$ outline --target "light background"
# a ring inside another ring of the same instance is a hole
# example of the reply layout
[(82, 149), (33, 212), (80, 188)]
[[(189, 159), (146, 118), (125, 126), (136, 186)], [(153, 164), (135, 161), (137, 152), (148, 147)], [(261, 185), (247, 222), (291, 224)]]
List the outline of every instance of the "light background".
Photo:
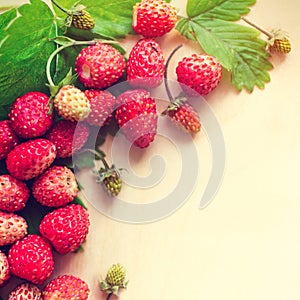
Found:
[[(53, 276), (68, 273), (79, 276), (87, 282), (91, 290), (90, 300), (105, 299), (98, 286), (99, 279), (113, 263), (119, 262), (126, 268), (130, 286), (120, 295), (122, 300), (186, 299), (191, 300), (205, 299), (214, 300), (266, 300), (300, 300), (300, 193), (299, 184), (300, 122), (299, 85), (300, 53), (299, 40), (300, 31), (299, 0), (278, 1), (258, 0), (247, 17), (264, 28), (280, 27), (290, 33), (293, 50), (288, 56), (272, 56), (274, 68), (271, 72), (271, 81), (263, 90), (255, 89), (253, 93), (238, 92), (231, 86), (229, 75), (225, 72), (220, 86), (206, 98), (217, 116), (222, 128), (226, 144), (227, 153), (226, 170), (222, 185), (212, 203), (202, 211), (197, 208), (210, 171), (210, 148), (203, 132), (196, 139), (201, 165), (199, 184), (186, 204), (168, 218), (151, 224), (135, 225), (120, 223), (105, 217), (88, 204), (91, 221), (91, 229), (84, 247), (84, 252), (62, 256), (56, 255), (56, 268)], [(146, 166), (152, 153), (158, 151), (165, 157), (170, 171), (161, 187), (148, 193), (133, 191), (132, 197), (142, 202), (165, 192), (166, 188), (172, 186), (174, 180), (173, 161), (177, 159), (175, 151), (166, 151), (165, 141), (158, 139), (153, 147), (144, 152), (142, 159), (133, 159), (134, 167), (142, 175), (148, 172)], [(178, 43), (185, 43), (185, 48), (176, 54), (176, 61), (196, 50), (195, 46), (183, 39), (174, 31), (159, 40), (166, 56)], [(180, 13), (184, 14), (185, 1), (173, 0), (173, 5), (180, 8)], [(137, 39), (124, 40), (124, 45), (129, 49)], [(0, 0), (0, 5), (18, 3), (22, 1)], [(2, 289), (0, 294), (8, 292), (14, 286), (15, 282)], [(109, 151), (109, 142), (102, 148)], [(174, 74), (170, 74), (170, 79), (175, 78)], [(175, 67), (175, 61), (170, 69)]]

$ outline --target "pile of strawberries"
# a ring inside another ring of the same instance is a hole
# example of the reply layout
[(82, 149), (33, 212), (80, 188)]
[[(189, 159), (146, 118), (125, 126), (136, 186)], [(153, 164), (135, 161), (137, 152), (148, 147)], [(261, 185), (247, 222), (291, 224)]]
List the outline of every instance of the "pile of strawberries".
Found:
[[(83, 280), (72, 275), (62, 275), (49, 281), (55, 267), (53, 250), (62, 255), (75, 251), (86, 240), (89, 230), (90, 222), (87, 210), (81, 205), (73, 202), (77, 196), (79, 189), (73, 170), (64, 165), (58, 164), (58, 159), (67, 158), (82, 150), (88, 139), (91, 127), (101, 127), (108, 124), (114, 117), (125, 136), (136, 146), (142, 148), (148, 147), (155, 138), (158, 118), (155, 99), (151, 95), (151, 88), (161, 85), (166, 74), (167, 65), (160, 46), (155, 38), (166, 34), (174, 28), (177, 20), (176, 10), (169, 4), (162, 0), (144, 0), (134, 6), (132, 26), (136, 33), (143, 36), (133, 47), (126, 62), (122, 54), (115, 48), (107, 43), (96, 42), (81, 50), (74, 65), (78, 78), (86, 88), (82, 90), (70, 83), (62, 85), (56, 90), (51, 87), (56, 92), (50, 96), (38, 91), (29, 92), (17, 98), (11, 107), (7, 120), (0, 121), (0, 159), (5, 163), (7, 174), (0, 175), (0, 247), (4, 247), (0, 254), (0, 286), (4, 286), (13, 275), (25, 280), (10, 293), (9, 299), (70, 299), (68, 294), (71, 290), (73, 299), (83, 300), (88, 298), (89, 288)], [(205, 96), (217, 86), (221, 78), (221, 65), (213, 56), (195, 54), (181, 59), (176, 69), (178, 81)], [(196, 110), (188, 102), (186, 95), (174, 98), (170, 94), (170, 104), (164, 113), (191, 133), (200, 131), (200, 120)], [(19, 214), (26, 206), (30, 196), (41, 205), (50, 209), (42, 219), (39, 226), (39, 234), (27, 234), (28, 225), (26, 219)], [(100, 175), (107, 189), (115, 196), (120, 192), (121, 185), (116, 170), (105, 165)], [(118, 95), (114, 95), (105, 89), (119, 82), (126, 77), (131, 88)], [(84, 13), (76, 23), (78, 27), (82, 23), (82, 29), (88, 29)]]

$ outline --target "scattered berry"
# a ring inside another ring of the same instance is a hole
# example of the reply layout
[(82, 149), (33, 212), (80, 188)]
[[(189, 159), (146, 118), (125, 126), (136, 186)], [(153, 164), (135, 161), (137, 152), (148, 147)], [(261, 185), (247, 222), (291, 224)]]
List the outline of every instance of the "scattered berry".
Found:
[(18, 211), (24, 208), (27, 202), (30, 193), (29, 189), (25, 183), (7, 174), (3, 174), (5, 175), (0, 175), (0, 209), (5, 211), (12, 212)]
[(53, 207), (57, 207), (66, 205), (73, 201), (77, 195), (78, 191), (78, 187), (76, 179), (74, 174), (71, 170), (64, 166), (54, 166), (49, 168), (42, 174), (36, 178), (32, 186), (32, 193), (36, 200), (41, 204), (45, 206)]
[(162, 51), (158, 43), (152, 39), (141, 39), (135, 44), (130, 53), (127, 65), (127, 80), (133, 80), (130, 84), (133, 86), (151, 87), (155, 87), (161, 84), (164, 76), (165, 68), (165, 62)]
[(18, 285), (17, 285), (14, 290), (11, 291), (8, 296), (8, 300), (27, 300), (25, 299), (32, 300), (42, 300), (42, 293), (40, 289), (35, 285), (30, 283), (22, 283)]
[(6, 165), (8, 170), (10, 174), (18, 179), (23, 180), (28, 180), (33, 178), (39, 175), (45, 171), (52, 163), (56, 157), (56, 149), (54, 144), (50, 141), (42, 138), (37, 139), (29, 140), (18, 145), (8, 154), (6, 161)]
[(70, 85), (64, 85), (58, 92), (54, 98), (54, 106), (60, 116), (64, 118), (65, 120), (69, 120), (75, 122), (81, 121), (87, 118), (90, 112), (90, 105), (88, 100), (82, 91), (74, 86)]
[(10, 124), (10, 121), (6, 120), (2, 121), (0, 121), (0, 160), (5, 159), (10, 151), (18, 144), (19, 140), (18, 136), (16, 134), (13, 130)]
[(8, 259), (10, 267), (11, 273), (34, 284), (43, 284), (46, 280), (50, 278), (54, 269), (54, 263), (52, 251), (50, 244), (42, 237), (35, 234), (31, 234), (13, 244), (8, 253)]
[(150, 38), (162, 36), (167, 33), (171, 31), (175, 26), (177, 21), (177, 13), (174, 7), (173, 7), (168, 3), (163, 0), (143, 0), (136, 4), (133, 9), (133, 15), (132, 26), (135, 32), (145, 37), (150, 37)]
[(88, 125), (84, 122), (74, 122), (67, 120), (61, 120), (56, 122), (52, 128), (47, 132), (46, 138), (50, 140), (56, 147), (57, 154), (56, 158), (64, 158), (72, 156), (73, 154), (77, 152), (83, 147), (87, 140), (89, 135), (89, 129)]
[(48, 129), (52, 126), (54, 118), (54, 114), (49, 112), (50, 109), (49, 104), (49, 98), (46, 94), (38, 92), (30, 92), (16, 99), (11, 107), (9, 114), (9, 118), (11, 122), (11, 125), (14, 130), (20, 137), (27, 138), (32, 138), (39, 137), (45, 134)]
[(99, 42), (95, 44), (85, 48), (80, 52), (76, 59), (75, 66), (75, 71), (77, 72), (79, 80), (88, 88), (102, 89), (110, 86), (119, 80), (123, 74), (125, 67), (125, 60), (121, 53), (110, 45)]
[(119, 103), (123, 103), (122, 105), (118, 106), (115, 117), (120, 127), (128, 140), (132, 142), (137, 146), (141, 148), (147, 147), (154, 139), (156, 134), (158, 117), (156, 111), (156, 105), (155, 101), (151, 97), (147, 95), (148, 93), (142, 90), (131, 90), (119, 95), (117, 102)]
[(8, 259), (4, 252), (3, 253), (0, 249), (0, 287), (2, 287), (7, 283), (11, 276), (10, 270), (9, 267)]
[(116, 98), (109, 92), (100, 90), (91, 89), (89, 90), (85, 90), (84, 92), (86, 96), (89, 100), (91, 108), (91, 112), (88, 117), (87, 121), (90, 125), (97, 126), (102, 126), (108, 124), (112, 117), (112, 113), (113, 113), (116, 102)]
[(95, 24), (94, 20), (90, 14), (90, 13), (85, 10), (86, 7), (82, 5), (78, 5), (73, 8), (74, 13), (69, 16), (69, 21), (67, 17), (67, 22), (71, 22), (71, 25), (75, 27), (76, 28), (84, 30), (90, 30), (94, 28)]
[[(219, 83), (221, 79), (222, 73), (222, 66), (215, 57), (208, 55), (191, 54), (193, 56), (183, 58), (178, 64), (176, 68), (177, 80), (181, 83), (185, 85), (194, 90), (201, 95), (206, 95), (216, 88)], [(190, 94), (190, 91), (183, 86), (186, 92)]]
[(72, 275), (62, 275), (55, 278), (48, 283), (44, 288), (42, 293), (43, 295), (43, 300), (68, 300), (73, 299), (80, 300), (84, 300), (88, 299), (89, 294), (90, 290), (86, 282), (79, 278)]
[(267, 42), (267, 46), (269, 50), (273, 51), (278, 53), (285, 54), (289, 53), (291, 50), (291, 43), (288, 37), (287, 33), (282, 30), (278, 29), (273, 29), (275, 30), (271, 30), (269, 38)]
[(27, 233), (27, 227), (28, 227), (25, 219), (18, 215), (14, 213), (9, 213), (0, 211), (0, 246), (10, 245), (23, 238)]
[(75, 251), (85, 240), (88, 233), (90, 224), (89, 220), (89, 216), (87, 210), (78, 204), (71, 204), (66, 206), (59, 208), (45, 215), (40, 224), (40, 231), (41, 235), (48, 239), (59, 254), (66, 254)]

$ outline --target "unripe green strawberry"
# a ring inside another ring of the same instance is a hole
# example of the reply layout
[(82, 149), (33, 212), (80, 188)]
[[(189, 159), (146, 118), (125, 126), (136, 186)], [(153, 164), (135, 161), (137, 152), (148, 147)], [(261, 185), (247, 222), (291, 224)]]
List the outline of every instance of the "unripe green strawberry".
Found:
[(35, 234), (31, 234), (18, 241), (9, 249), (8, 258), (9, 263), (12, 274), (28, 281), (35, 284), (43, 284), (46, 280), (50, 278), (54, 269), (54, 263), (52, 251), (50, 244), (42, 237)]
[(8, 213), (0, 211), (0, 246), (10, 245), (23, 238), (27, 233), (27, 223), (25, 219), (18, 215), (14, 213)]
[(155, 40), (151, 39), (140, 39), (134, 46), (131, 51), (129, 57), (127, 64), (127, 80), (133, 80), (129, 83), (133, 86), (150, 87), (155, 87), (161, 84), (164, 76), (165, 68), (165, 62), (161, 48), (159, 44)]
[(45, 172), (36, 178), (32, 186), (32, 193), (35, 199), (41, 204), (45, 206), (53, 207), (57, 207), (66, 205), (73, 201), (77, 195), (78, 191), (78, 187), (76, 179), (74, 174), (71, 170), (64, 166), (53, 166), (48, 168)]
[(116, 196), (120, 193), (122, 186), (122, 181), (120, 175), (120, 174), (117, 169), (113, 166), (110, 168), (101, 168), (99, 171), (99, 178), (98, 182), (103, 182), (107, 190), (111, 195)]
[(2, 287), (7, 283), (11, 276), (10, 270), (9, 267), (8, 259), (4, 252), (3, 253), (0, 249), (0, 287)]
[(177, 19), (177, 13), (174, 7), (173, 7), (168, 3), (163, 0), (143, 0), (136, 4), (133, 9), (133, 15), (132, 26), (135, 32), (144, 36), (145, 37), (150, 37), (150, 38), (162, 36), (170, 31), (175, 27)]
[(54, 144), (50, 141), (42, 138), (37, 139), (29, 140), (18, 145), (8, 154), (6, 161), (6, 165), (9, 173), (14, 177), (21, 180), (29, 180), (39, 175), (45, 171), (52, 163), (56, 157), (56, 148)]
[(79, 151), (84, 145), (88, 139), (90, 130), (88, 125), (84, 122), (74, 122), (67, 120), (60, 120), (55, 123), (53, 127), (50, 129), (46, 135), (47, 140), (48, 139), (55, 145), (57, 153), (57, 158), (62, 158), (71, 157), (75, 153)]
[(42, 293), (38, 286), (34, 285), (35, 284), (28, 283), (24, 282), (26, 283), (22, 283), (15, 287), (14, 290), (11, 291), (8, 296), (8, 300), (24, 300), (28, 299), (33, 300), (42, 300)]
[(4, 121), (0, 121), (0, 160), (5, 159), (10, 151), (19, 143), (19, 139), (18, 137), (12, 128), (9, 120), (2, 120)]
[(71, 25), (75, 27), (76, 28), (84, 30), (89, 30), (94, 28), (95, 24), (94, 20), (90, 14), (90, 13), (85, 10), (85, 6), (81, 5), (77, 5), (76, 7), (75, 5), (76, 12), (70, 16), (71, 20)]
[(276, 52), (283, 53), (281, 54), (286, 54), (290, 52), (291, 50), (291, 45), (290, 41), (286, 38), (282, 39), (275, 39), (273, 45), (270, 45), (270, 49)]
[(79, 278), (72, 275), (60, 275), (49, 282), (44, 288), (42, 293), (43, 295), (43, 300), (80, 300), (84, 300), (88, 299), (89, 294), (90, 290), (86, 282)]
[(87, 118), (91, 110), (89, 102), (87, 98), (82, 91), (74, 86), (70, 85), (65, 85), (61, 88), (60, 88), (53, 101), (54, 102), (54, 106), (60, 116), (67, 120), (74, 121), (81, 121)]
[(9, 114), (10, 123), (15, 132), (21, 137), (26, 138), (33, 138), (41, 136), (45, 134), (48, 129), (52, 126), (54, 118), (53, 112), (49, 112), (50, 109), (49, 104), (49, 97), (45, 94), (38, 92), (29, 92), (16, 99), (11, 107)]
[(78, 74), (78, 78), (85, 86), (89, 88), (102, 89), (110, 86), (115, 83), (120, 79), (124, 72), (125, 66), (125, 60), (121, 53), (110, 45), (103, 43), (98, 42), (98, 43), (87, 47), (82, 50), (79, 54), (76, 59), (75, 66), (75, 70)]
[(5, 211), (12, 212), (18, 211), (24, 208), (27, 202), (30, 193), (29, 189), (25, 183), (7, 174), (3, 174), (5, 175), (0, 175), (0, 209)]

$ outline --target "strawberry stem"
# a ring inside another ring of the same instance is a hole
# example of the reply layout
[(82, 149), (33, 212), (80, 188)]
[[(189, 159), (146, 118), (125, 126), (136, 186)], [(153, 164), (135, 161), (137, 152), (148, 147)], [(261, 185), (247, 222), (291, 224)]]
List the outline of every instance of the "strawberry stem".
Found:
[(108, 294), (108, 295), (106, 299), (107, 300), (109, 300), (112, 295), (112, 293)]
[(171, 53), (168, 58), (166, 62), (165, 72), (164, 75), (164, 79), (165, 77), (164, 83), (167, 94), (170, 101), (171, 102), (173, 102), (175, 100), (170, 90), (167, 78), (168, 69), (171, 59), (177, 51), (179, 49), (183, 46), (182, 44), (178, 46), (171, 52)]
[(50, 1), (62, 11), (67, 14), (70, 15), (70, 11), (63, 7), (59, 4), (58, 5), (57, 1), (53, 0)]
[(265, 30), (261, 28), (255, 24), (244, 17), (242, 17), (240, 18), (251, 26), (258, 30), (264, 34), (270, 39), (273, 38), (273, 35)]

